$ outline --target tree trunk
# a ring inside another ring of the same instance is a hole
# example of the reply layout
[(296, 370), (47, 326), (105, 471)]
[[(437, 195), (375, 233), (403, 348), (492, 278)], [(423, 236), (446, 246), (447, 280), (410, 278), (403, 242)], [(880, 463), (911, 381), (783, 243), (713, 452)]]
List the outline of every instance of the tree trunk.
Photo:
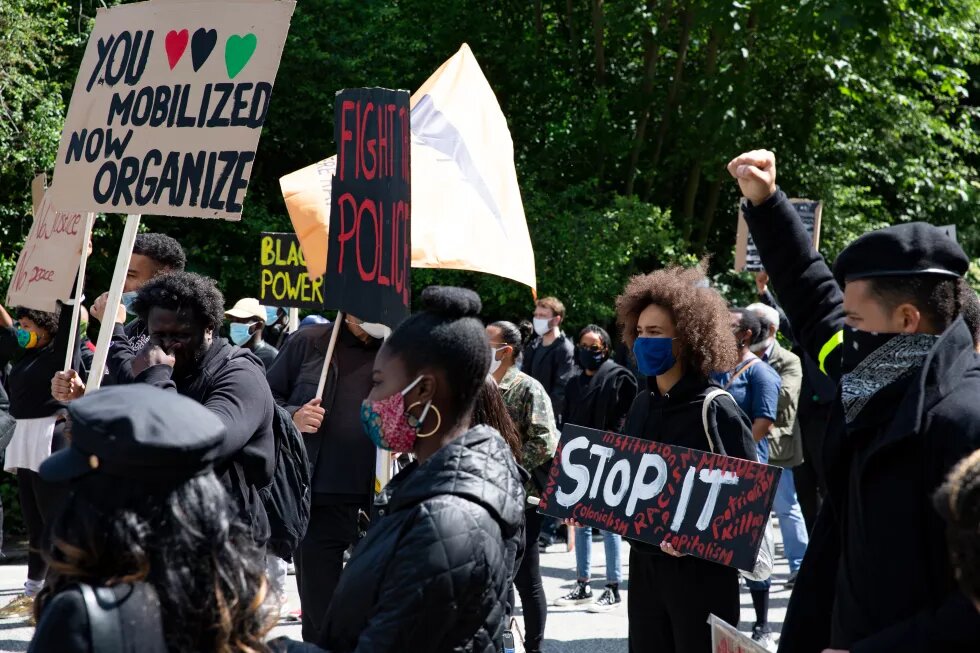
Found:
[(539, 38), (544, 35), (542, 1), (540, 0), (535, 0), (535, 25), (536, 33)]
[[(643, 110), (638, 120), (632, 141), (625, 191), (626, 195), (633, 195), (635, 183), (637, 175), (639, 158), (645, 139), (646, 131), (653, 109), (653, 103), (652, 99), (656, 68), (660, 56), (658, 40), (648, 31), (645, 35), (646, 44), (644, 51), (644, 72), (641, 89), (641, 95), (644, 101)], [(657, 36), (661, 36), (666, 29), (670, 19), (672, 6), (670, 0), (667, 0), (662, 8), (658, 23)], [(647, 4), (651, 14), (656, 10), (652, 0)]]
[(711, 183), (707, 195), (706, 203), (702, 214), (701, 227), (699, 233), (698, 241), (694, 250), (700, 254), (706, 249), (706, 243), (714, 218), (716, 212), (721, 189), (726, 174), (723, 170), (716, 180)]
[(700, 156), (692, 165), (689, 172), (685, 192), (682, 213), (684, 224), (682, 230), (682, 235), (686, 241), (691, 237), (693, 225), (695, 204), (700, 183), (702, 167), (702, 162)]
[(669, 124), (669, 119), (675, 107), (682, 83), (684, 67), (689, 46), (691, 28), (693, 24), (694, 10), (690, 8), (684, 12), (677, 56), (673, 78), (669, 90), (659, 128), (651, 166), (655, 168), (660, 164), (664, 142)]
[(596, 71), (595, 74), (595, 82), (596, 86), (602, 88), (605, 84), (606, 67), (604, 45), (604, 10), (603, 8), (604, 0), (593, 0), (592, 16)]

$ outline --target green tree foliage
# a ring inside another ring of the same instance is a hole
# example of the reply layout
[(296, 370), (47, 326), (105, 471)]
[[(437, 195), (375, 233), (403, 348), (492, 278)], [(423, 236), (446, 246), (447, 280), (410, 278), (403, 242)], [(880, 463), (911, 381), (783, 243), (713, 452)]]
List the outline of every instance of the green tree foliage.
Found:
[[(338, 88), (375, 85), (414, 89), (465, 41), (470, 44), (496, 93), (511, 128), (528, 222), (535, 248), (540, 294), (557, 294), (569, 305), (571, 325), (611, 321), (613, 298), (631, 274), (710, 253), (719, 284), (737, 300), (750, 289), (747, 280), (727, 273), (733, 258), (737, 190), (724, 171), (725, 162), (744, 149), (766, 147), (777, 151), (781, 183), (792, 195), (825, 201), (822, 249), (831, 256), (858, 233), (893, 222), (917, 219), (956, 226), (967, 249), (977, 250), (978, 156), (977, 70), (980, 64), (980, 0), (882, 0), (878, 2), (743, 0), (495, 0), (299, 0), (284, 53), (241, 224), (147, 217), (145, 225), (177, 236), (189, 250), (192, 268), (219, 278), (230, 299), (257, 292), (258, 232), (289, 229), (277, 177), (333, 153), (333, 96)], [(0, 117), (0, 232), (8, 261), (26, 227), (27, 187), (33, 170), (52, 167), (59, 115), (67, 99), (94, 7), (92, 0), (13, 0), (0, 6), (2, 106)], [(523, 317), (530, 312), (529, 290), (502, 278), (416, 269), (415, 289), (429, 283), (464, 283), (483, 294), (488, 317)], [(92, 284), (105, 288), (121, 227), (120, 216), (101, 220)]]

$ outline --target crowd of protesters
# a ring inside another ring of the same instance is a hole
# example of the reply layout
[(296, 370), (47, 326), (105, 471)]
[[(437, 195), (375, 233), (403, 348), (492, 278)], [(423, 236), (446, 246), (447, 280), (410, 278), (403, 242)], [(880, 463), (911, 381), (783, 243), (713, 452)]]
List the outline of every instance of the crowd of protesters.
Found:
[[(980, 301), (964, 279), (970, 261), (957, 243), (933, 226), (910, 222), (866, 234), (845, 248), (831, 268), (813, 249), (798, 214), (776, 183), (776, 157), (762, 150), (741, 154), (728, 165), (745, 199), (743, 210), (766, 271), (757, 276), (758, 301), (743, 307), (728, 302), (707, 280), (707, 266), (669, 267), (631, 278), (614, 304), (619, 332), (588, 324), (574, 337), (563, 332), (567, 307), (553, 296), (537, 300), (530, 319), (517, 324), (486, 315), (478, 295), (463, 288), (429, 287), (419, 293), (416, 312), (393, 329), (345, 313), (332, 322), (315, 315), (288, 334), (286, 311), (244, 297), (229, 305), (214, 280), (184, 270), (188, 260), (178, 242), (162, 234), (141, 234), (136, 240), (119, 311), (107, 317), (107, 295), (74, 298), (53, 312), (0, 308), (0, 433), (5, 471), (15, 475), (30, 546), (25, 590), (0, 610), (0, 618), (22, 617), (37, 624), (31, 651), (500, 651), (518, 629), (528, 653), (544, 650), (549, 602), (542, 581), (542, 555), (557, 548), (576, 551), (575, 583), (552, 603), (605, 613), (623, 604), (622, 537), (601, 532), (606, 564), (602, 593), (592, 592), (592, 527), (542, 516), (537, 509), (563, 425), (572, 424), (783, 467), (773, 506), (788, 563), (791, 601), (777, 646), (783, 652), (980, 651)], [(676, 551), (671, 545), (630, 540), (627, 638), (629, 652), (709, 652), (708, 615), (739, 623), (740, 571)], [(777, 650), (768, 615), (771, 579), (745, 579), (755, 615), (748, 634), (764, 649)], [(92, 346), (109, 321), (113, 332), (102, 389), (86, 394)], [(69, 357), (73, 301), (88, 304), (90, 317)], [(302, 641), (268, 637), (280, 619), (300, 619)], [(295, 561), (300, 606), (287, 606), (284, 587), (288, 561)], [(383, 488), (375, 480), (378, 450), (400, 470)], [(334, 343), (323, 392), (316, 393), (329, 343)], [(513, 618), (520, 597), (524, 629)]]

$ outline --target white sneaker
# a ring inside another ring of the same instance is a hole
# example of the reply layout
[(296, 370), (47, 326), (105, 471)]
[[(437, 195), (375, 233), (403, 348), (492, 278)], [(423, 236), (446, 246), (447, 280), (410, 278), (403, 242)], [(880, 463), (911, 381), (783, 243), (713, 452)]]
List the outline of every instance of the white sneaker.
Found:
[(555, 606), (562, 606), (579, 605), (593, 602), (593, 594), (589, 584), (579, 581), (574, 589), (564, 596), (558, 599), (554, 603)]
[(601, 613), (608, 612), (616, 608), (622, 601), (619, 591), (607, 586), (598, 600), (587, 608), (587, 611), (591, 613)]

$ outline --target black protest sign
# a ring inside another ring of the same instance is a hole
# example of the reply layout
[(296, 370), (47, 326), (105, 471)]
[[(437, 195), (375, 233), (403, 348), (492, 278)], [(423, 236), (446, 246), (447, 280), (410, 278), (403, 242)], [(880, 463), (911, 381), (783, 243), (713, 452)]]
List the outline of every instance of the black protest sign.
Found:
[[(746, 222), (740, 204), (736, 240), (735, 270), (756, 272), (764, 269), (759, 255)], [(819, 250), (819, 246), (822, 210), (822, 202), (806, 199), (792, 198), (788, 200), (793, 204), (811, 240), (815, 250)]]
[(744, 570), (753, 570), (782, 469), (754, 462), (566, 424), (539, 507), (539, 512), (561, 518), (567, 518), (630, 538), (658, 545), (665, 541), (681, 552)]
[(290, 308), (298, 308), (320, 310), (323, 305), (323, 277), (311, 281), (308, 274), (305, 258), (296, 235), (288, 233), (262, 233), (261, 238), (260, 263), (261, 267), (261, 278), (259, 300), (262, 305)]
[(409, 92), (373, 88), (369, 89), (348, 89), (338, 93), (335, 106), (335, 134), (338, 151), (337, 166), (333, 181), (324, 297), (325, 307), (350, 313), (366, 321), (382, 323), (393, 328), (409, 314), (411, 249)]
[(59, 148), (52, 188), (54, 206), (77, 210), (241, 220), (243, 202), (262, 128), (268, 114), (274, 82), (295, 2), (268, 0), (198, 0), (194, 2), (142, 2), (99, 10), (76, 80)]

